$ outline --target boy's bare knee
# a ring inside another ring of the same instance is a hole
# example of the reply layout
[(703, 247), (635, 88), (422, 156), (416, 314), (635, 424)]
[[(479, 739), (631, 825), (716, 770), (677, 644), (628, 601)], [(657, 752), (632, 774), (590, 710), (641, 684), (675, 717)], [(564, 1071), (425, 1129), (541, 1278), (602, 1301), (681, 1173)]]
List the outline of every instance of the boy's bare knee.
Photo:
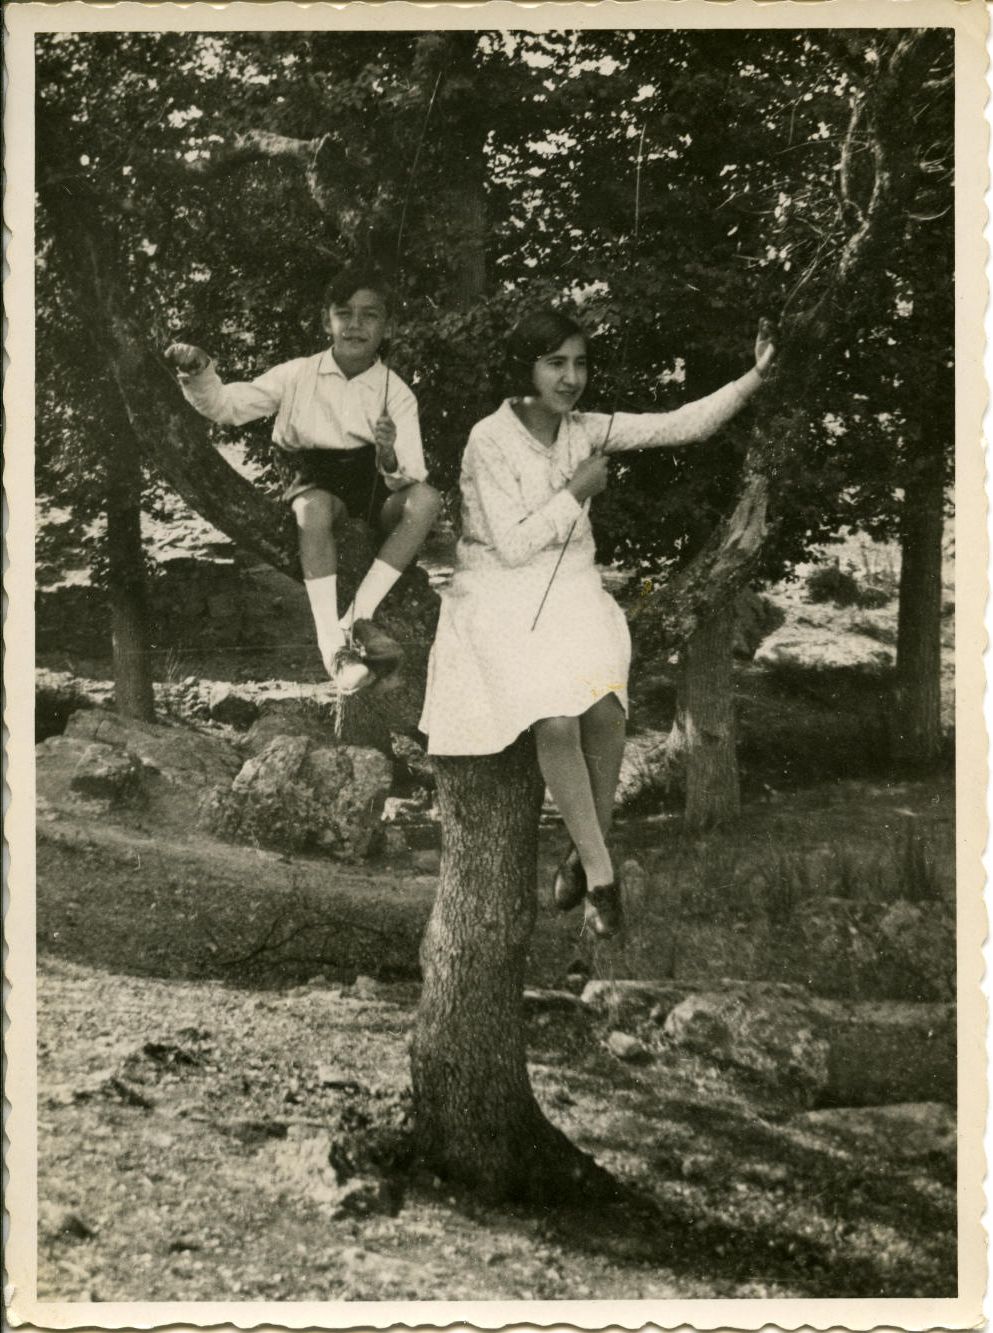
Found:
[(299, 528), (306, 532), (329, 531), (337, 520), (344, 514), (345, 508), (340, 500), (329, 493), (315, 490), (306, 492), (295, 498), (291, 504)]
[(417, 482), (408, 488), (405, 499), (405, 509), (416, 517), (431, 522), (438, 517), (442, 507), (442, 498), (440, 494), (435, 488), (424, 482)]

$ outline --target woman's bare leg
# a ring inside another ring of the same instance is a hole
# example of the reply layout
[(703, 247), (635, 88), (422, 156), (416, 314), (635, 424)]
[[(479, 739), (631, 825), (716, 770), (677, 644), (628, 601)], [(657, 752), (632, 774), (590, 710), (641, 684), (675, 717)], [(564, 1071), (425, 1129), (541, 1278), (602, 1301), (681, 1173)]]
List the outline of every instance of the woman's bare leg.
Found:
[(609, 884), (613, 881), (613, 867), (604, 839), (585, 757), (582, 749), (580, 719), (573, 717), (556, 717), (539, 720), (534, 725), (538, 761), (542, 775), (577, 850), (590, 887)]
[(580, 741), (588, 772), (594, 802), (601, 831), (606, 836), (611, 826), (617, 785), (623, 756), (625, 741), (626, 718), (623, 707), (615, 694), (610, 694), (593, 705), (580, 719)]

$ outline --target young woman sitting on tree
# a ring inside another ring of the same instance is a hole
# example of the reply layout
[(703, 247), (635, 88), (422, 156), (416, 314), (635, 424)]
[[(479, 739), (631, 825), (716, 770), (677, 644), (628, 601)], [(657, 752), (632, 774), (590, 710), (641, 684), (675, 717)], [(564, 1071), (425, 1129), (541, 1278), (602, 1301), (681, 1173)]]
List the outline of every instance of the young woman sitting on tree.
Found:
[(554, 901), (564, 911), (585, 902), (587, 924), (599, 936), (613, 935), (622, 924), (620, 888), (606, 841), (624, 746), (630, 638), (624, 614), (604, 589), (596, 565), (588, 502), (607, 486), (609, 455), (635, 449), (679, 446), (707, 438), (729, 421), (759, 388), (775, 354), (770, 323), (760, 321), (753, 369), (710, 395), (671, 412), (609, 415), (575, 410), (588, 378), (588, 338), (577, 322), (552, 308), (522, 318), (510, 336), (507, 352), (510, 385), (519, 392), (472, 429), (461, 467), (462, 528), (453, 580), (445, 594), (431, 658), (421, 726), (433, 755), (479, 755), (501, 752), (529, 727), (533, 730), (540, 769), (573, 842), (555, 876)]

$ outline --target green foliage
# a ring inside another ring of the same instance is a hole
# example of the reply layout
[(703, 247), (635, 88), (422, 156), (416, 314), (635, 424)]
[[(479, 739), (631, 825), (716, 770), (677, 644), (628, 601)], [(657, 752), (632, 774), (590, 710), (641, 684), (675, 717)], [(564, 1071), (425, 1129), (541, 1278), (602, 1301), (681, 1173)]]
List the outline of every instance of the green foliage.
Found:
[[(873, 74), (871, 42), (856, 55), (838, 33), (606, 31), (548, 32), (159, 33), (53, 34), (38, 38), (38, 161), (63, 189), (90, 191), (106, 222), (106, 261), (120, 268), (158, 348), (177, 336), (209, 348), (226, 379), (244, 378), (323, 345), (317, 302), (327, 277), (351, 257), (369, 255), (398, 266), (401, 300), (392, 363), (418, 392), (430, 464), (441, 485), (453, 487), (468, 428), (500, 400), (502, 339), (524, 309), (549, 300), (576, 308), (593, 335), (594, 376), (584, 406), (604, 410), (664, 410), (707, 392), (748, 369), (756, 321), (820, 296), (821, 264), (835, 254), (847, 226), (837, 200), (837, 166), (854, 90)], [(777, 577), (843, 526), (888, 535), (899, 513), (899, 488), (925, 430), (951, 442), (951, 183), (943, 146), (950, 141), (951, 94), (923, 97), (914, 127), (925, 166), (919, 212), (895, 222), (890, 264), (864, 294), (866, 318), (847, 310), (854, 335), (842, 364), (824, 366), (778, 489), (775, 526), (762, 571)], [(108, 487), (106, 435), (128, 433), (74, 271), (54, 244), (49, 211), (39, 210), (38, 482), (46, 507), (68, 506), (75, 521), (48, 534), (51, 561), (99, 514)], [(747, 412), (716, 440), (690, 451), (658, 451), (614, 465), (611, 486), (594, 510), (601, 555), (654, 574), (694, 554), (735, 494), (752, 416)], [(251, 129), (321, 143), (304, 161), (277, 156), (216, 163)], [(259, 423), (217, 437), (240, 442), (249, 460), (266, 469), (270, 426)], [(936, 67), (948, 57), (948, 34), (930, 34)], [(856, 184), (869, 147), (859, 143), (853, 175)]]
[(816, 567), (805, 580), (806, 595), (811, 602), (818, 603), (830, 602), (839, 607), (860, 605), (860, 591), (858, 583), (852, 574), (842, 569), (837, 562)]

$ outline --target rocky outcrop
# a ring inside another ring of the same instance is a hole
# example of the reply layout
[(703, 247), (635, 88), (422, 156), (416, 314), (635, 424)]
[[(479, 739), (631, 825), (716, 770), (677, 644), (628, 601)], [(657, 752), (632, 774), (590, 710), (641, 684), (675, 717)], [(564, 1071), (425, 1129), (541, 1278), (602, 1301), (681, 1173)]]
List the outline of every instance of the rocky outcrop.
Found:
[(79, 681), (71, 673), (45, 670), (38, 670), (35, 674), (35, 737), (36, 743), (64, 733), (70, 715), (78, 710), (92, 707), (92, 702), (83, 689)]
[(224, 683), (217, 683), (210, 690), (208, 702), (209, 715), (213, 721), (242, 730), (248, 730), (259, 716), (259, 709), (255, 701), (237, 693)]
[(795, 1128), (813, 1131), (819, 1135), (827, 1134), (838, 1141), (839, 1146), (863, 1156), (901, 1159), (907, 1162), (918, 1161), (938, 1155), (954, 1159), (957, 1143), (957, 1124), (954, 1110), (941, 1101), (870, 1107), (822, 1109), (794, 1116), (789, 1123)]
[(334, 746), (341, 744), (374, 748), (386, 755), (392, 754), (390, 726), (381, 708), (378, 691), (370, 689), (348, 698), (343, 702), (340, 726), (337, 721), (329, 682), (324, 703), (310, 698), (283, 698), (263, 699), (259, 706), (259, 716), (246, 735), (244, 745), (248, 754), (257, 755), (277, 736), (305, 736), (317, 745)]
[(178, 723), (147, 723), (125, 718), (97, 707), (71, 714), (64, 735), (51, 737), (36, 747), (37, 796), (41, 807), (73, 813), (140, 807), (153, 813), (160, 826), (189, 828), (195, 817), (198, 798), (206, 786), (232, 778), (241, 762), (237, 752), (223, 740)]
[(883, 903), (864, 898), (817, 896), (800, 903), (791, 914), (772, 963), (779, 979), (800, 983), (822, 997), (948, 1001), (954, 999), (956, 954), (954, 904), (938, 897), (915, 903), (902, 898)]
[(375, 748), (320, 744), (311, 735), (276, 735), (245, 763), (231, 783), (214, 786), (202, 799), (198, 819), (201, 828), (219, 836), (289, 851), (324, 850), (350, 859), (365, 856), (376, 846), (380, 833), (383, 807), (392, 779), (391, 763)]
[(882, 1003), (845, 1004), (793, 994), (765, 995), (744, 990), (727, 993), (698, 993), (689, 996), (669, 1012), (663, 1027), (664, 1035), (678, 1045), (746, 1070), (770, 1082), (794, 1089), (803, 1101), (813, 1106), (859, 1106), (911, 1101), (954, 1101), (956, 1080), (954, 1010), (946, 1005)]
[(736, 1067), (808, 1106), (875, 1106), (899, 1102), (954, 1102), (956, 1083), (954, 1008), (951, 1004), (882, 1002), (844, 1002), (815, 997), (798, 985), (727, 980), (719, 990), (690, 981), (592, 981), (588, 982), (581, 1003), (609, 1030), (623, 1029), (648, 1044), (671, 1043), (716, 1063)]

